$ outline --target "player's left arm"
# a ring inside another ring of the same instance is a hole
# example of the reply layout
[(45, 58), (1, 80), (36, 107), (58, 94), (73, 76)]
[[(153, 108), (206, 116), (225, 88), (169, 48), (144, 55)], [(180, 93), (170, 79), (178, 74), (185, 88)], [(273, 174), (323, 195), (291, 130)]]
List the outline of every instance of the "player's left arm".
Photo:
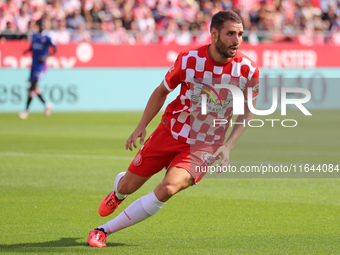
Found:
[(53, 39), (50, 39), (50, 47), (48, 48), (52, 48), (52, 51), (50, 51), (49, 49), (48, 54), (49, 55), (41, 57), (41, 59), (39, 59), (43, 62), (47, 62), (46, 61), (48, 57), (53, 55), (56, 54), (57, 50), (57, 48), (56, 44)]
[[(232, 131), (225, 144), (219, 147), (212, 157), (215, 157), (220, 156), (221, 160), (219, 164), (221, 166), (227, 166), (229, 163), (229, 159), (230, 153), (236, 143), (248, 127), (248, 122), (252, 119), (253, 119), (254, 115), (249, 109), (248, 104), (246, 101), (244, 104), (244, 108), (245, 110), (243, 115), (239, 115), (236, 120), (237, 123), (245, 123), (244, 125), (240, 124), (234, 125)], [(252, 102), (255, 109), (257, 99), (252, 100)]]
[(246, 87), (246, 92), (250, 87), (252, 90), (252, 97), (248, 99), (248, 95), (249, 94), (245, 93), (244, 114), (237, 117), (236, 122), (239, 123), (244, 123), (244, 125), (240, 124), (234, 125), (232, 131), (225, 144), (218, 148), (216, 152), (214, 153), (213, 157), (221, 156), (221, 160), (219, 164), (220, 166), (224, 166), (228, 165), (230, 152), (233, 148), (236, 143), (245, 131), (247, 129), (249, 121), (253, 119), (254, 115), (250, 110), (248, 106), (248, 101), (251, 100), (255, 110), (256, 108), (257, 97), (259, 93), (259, 70), (254, 62), (253, 67), (256, 67), (253, 74), (252, 73), (251, 79), (247, 82)]
[(51, 56), (55, 54), (56, 54), (57, 50), (57, 49), (56, 45), (52, 45), (52, 50), (49, 54), (49, 56)]
[(49, 43), (51, 48), (52, 46), (53, 50), (49, 52), (48, 56), (50, 56), (54, 55), (57, 51), (57, 42), (55, 38), (53, 37), (49, 37)]

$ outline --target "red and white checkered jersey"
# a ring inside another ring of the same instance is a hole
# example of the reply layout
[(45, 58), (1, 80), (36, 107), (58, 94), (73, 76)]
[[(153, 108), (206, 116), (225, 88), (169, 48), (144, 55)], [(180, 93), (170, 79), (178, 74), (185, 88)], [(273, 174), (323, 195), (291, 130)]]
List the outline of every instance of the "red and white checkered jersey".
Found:
[[(181, 88), (180, 93), (175, 100), (168, 105), (163, 116), (163, 121), (170, 130), (174, 138), (186, 143), (193, 144), (216, 144), (223, 143), (229, 125), (220, 125), (213, 127), (214, 119), (225, 119), (229, 122), (233, 113), (233, 97), (231, 92), (226, 88), (217, 88), (215, 84), (227, 84), (237, 86), (243, 93), (245, 101), (247, 100), (247, 89), (251, 87), (252, 93), (252, 98), (255, 99), (259, 92), (259, 71), (257, 65), (251, 60), (243, 54), (239, 52), (226, 63), (215, 63), (208, 55), (208, 49), (209, 45), (205, 45), (192, 50), (181, 52), (178, 56), (174, 64), (167, 73), (164, 80), (164, 84), (169, 91), (173, 90), (181, 83)], [(206, 98), (207, 114), (201, 114), (202, 98)]]

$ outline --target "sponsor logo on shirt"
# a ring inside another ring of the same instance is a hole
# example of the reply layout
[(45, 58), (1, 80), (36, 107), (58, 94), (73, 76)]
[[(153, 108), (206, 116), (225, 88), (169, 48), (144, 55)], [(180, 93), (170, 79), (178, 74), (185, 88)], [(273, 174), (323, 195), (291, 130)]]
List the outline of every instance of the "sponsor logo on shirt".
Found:
[(39, 50), (43, 50), (44, 46), (43, 44), (37, 43), (33, 43), (32, 45), (32, 49)]

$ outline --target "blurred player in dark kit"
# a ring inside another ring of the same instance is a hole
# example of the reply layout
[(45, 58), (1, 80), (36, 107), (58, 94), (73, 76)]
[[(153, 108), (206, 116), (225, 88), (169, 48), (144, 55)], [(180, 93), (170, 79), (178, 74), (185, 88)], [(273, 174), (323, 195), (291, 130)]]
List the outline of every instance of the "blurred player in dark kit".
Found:
[[(22, 53), (25, 54), (31, 51), (32, 53), (32, 63), (29, 81), (30, 81), (30, 87), (28, 90), (28, 95), (26, 107), (25, 111), (19, 113), (19, 119), (27, 119), (29, 114), (29, 107), (33, 99), (36, 95), (40, 99), (45, 106), (45, 114), (47, 117), (50, 116), (52, 108), (52, 104), (45, 101), (41, 94), (40, 89), (37, 84), (39, 80), (43, 78), (46, 71), (46, 61), (48, 57), (55, 54), (57, 50), (56, 44), (52, 38), (44, 31), (45, 27), (45, 21), (41, 19), (36, 22), (36, 24), (38, 27), (39, 31), (33, 34), (30, 48)], [(50, 48), (54, 49), (50, 53)]]

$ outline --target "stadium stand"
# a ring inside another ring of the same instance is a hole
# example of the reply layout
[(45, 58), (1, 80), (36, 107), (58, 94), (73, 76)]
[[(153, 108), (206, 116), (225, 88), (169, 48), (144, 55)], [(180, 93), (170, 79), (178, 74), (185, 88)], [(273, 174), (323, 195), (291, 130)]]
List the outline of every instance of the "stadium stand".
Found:
[(0, 40), (17, 40), (28, 39), (34, 28), (34, 22), (41, 18), (45, 19), (48, 28), (59, 44), (74, 42), (89, 41), (99, 43), (122, 44), (144, 44), (157, 43), (166, 44), (175, 43), (185, 45), (190, 43), (205, 44), (208, 40), (209, 21), (213, 14), (221, 10), (232, 9), (242, 17), (245, 30), (245, 40), (254, 45), (263, 42), (277, 42), (284, 41), (293, 42), (305, 45), (340, 44), (340, 0), (212, 0), (116, 0), (112, 1), (108, 0), (6, 0), (1, 3), (0, 10)]

